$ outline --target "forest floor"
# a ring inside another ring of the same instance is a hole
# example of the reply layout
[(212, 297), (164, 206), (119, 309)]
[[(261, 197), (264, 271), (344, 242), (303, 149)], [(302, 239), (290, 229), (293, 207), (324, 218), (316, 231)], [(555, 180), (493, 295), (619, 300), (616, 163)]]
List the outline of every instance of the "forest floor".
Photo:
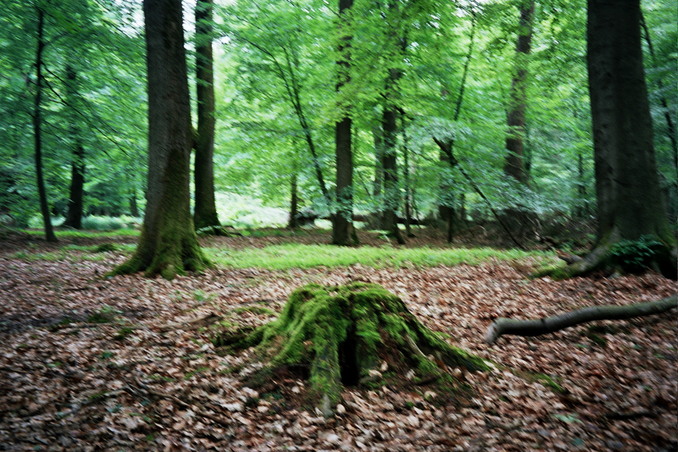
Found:
[[(84, 259), (93, 253), (75, 247), (53, 259), (30, 258), (34, 253), (57, 250), (67, 244), (111, 243), (111, 238), (65, 239), (57, 246), (19, 236), (0, 243), (0, 450), (206, 450), (261, 451), (298, 450), (479, 451), (492, 450), (675, 451), (678, 447), (678, 324), (675, 312), (628, 321), (598, 322), (535, 338), (503, 337), (492, 347), (482, 341), (486, 328), (495, 317), (529, 318), (551, 315), (586, 305), (621, 304), (654, 300), (676, 292), (676, 284), (655, 274), (609, 278), (578, 278), (557, 282), (547, 278), (527, 279), (534, 261), (505, 262), (493, 261), (474, 266), (375, 269), (357, 264), (349, 267), (277, 270), (219, 268), (169, 281), (137, 275), (109, 278), (103, 275), (128, 255), (119, 251), (98, 253), (97, 259)], [(495, 363), (491, 371), (458, 375), (473, 391), (459, 399), (413, 384), (399, 389), (386, 386), (373, 390), (346, 388), (338, 415), (327, 420), (300, 402), (305, 382), (288, 376), (267, 392), (244, 387), (233, 369), (246, 363), (249, 354), (222, 355), (210, 342), (216, 320), (238, 326), (257, 325), (275, 318), (292, 290), (306, 283), (341, 284), (357, 280), (381, 284), (401, 297), (413, 313), (431, 329), (449, 334), (449, 342)], [(294, 237), (247, 237), (203, 239), (210, 247), (259, 247), (281, 242), (328, 243), (327, 232)], [(443, 246), (432, 236), (420, 238), (410, 246)], [(362, 242), (379, 241), (378, 236), (361, 236)], [(122, 238), (121, 243), (135, 243), (136, 238)]]

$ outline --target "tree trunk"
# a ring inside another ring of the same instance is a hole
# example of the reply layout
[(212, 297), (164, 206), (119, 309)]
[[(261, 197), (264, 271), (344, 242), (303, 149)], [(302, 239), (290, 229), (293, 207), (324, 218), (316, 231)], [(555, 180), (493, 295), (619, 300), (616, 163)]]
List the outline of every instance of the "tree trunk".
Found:
[(196, 229), (220, 226), (215, 202), (214, 171), (213, 165), (215, 130), (215, 103), (212, 42), (213, 26), (213, 0), (198, 0), (195, 7), (196, 73), (197, 109), (198, 121), (195, 151), (194, 175), (195, 193), (194, 221)]
[(274, 384), (274, 375), (297, 370), (308, 376), (310, 398), (326, 416), (330, 416), (340, 399), (342, 386), (367, 386), (384, 382), (394, 385), (408, 381), (399, 372), (406, 369), (414, 375), (413, 382), (421, 384), (432, 382), (454, 386), (454, 381), (445, 367), (460, 367), (473, 371), (486, 370), (487, 366), (483, 360), (449, 345), (436, 334), (422, 325), (399, 298), (375, 284), (354, 283), (346, 286), (325, 287), (313, 284), (305, 286), (293, 292), (278, 319), (262, 326), (246, 335), (226, 331), (219, 333), (213, 342), (218, 346), (231, 346), (234, 350), (257, 346), (259, 352), (253, 355), (264, 359), (264, 366), (254, 374), (247, 377), (247, 384), (254, 387)]
[(135, 253), (131, 259), (117, 268), (113, 273), (128, 273), (143, 271), (149, 276), (160, 275), (168, 279), (187, 271), (198, 271), (208, 264), (198, 244), (190, 211), (190, 153), (192, 145), (192, 136), (183, 29), (181, 0), (143, 0), (146, 36), (149, 108), (149, 151), (147, 203), (141, 237)]
[(612, 266), (610, 256), (615, 244), (651, 240), (659, 241), (664, 247), (654, 255), (649, 267), (656, 267), (667, 277), (677, 279), (676, 264), (678, 253), (662, 200), (653, 145), (652, 129), (642, 57), (640, 34), (640, 0), (608, 2), (604, 0), (588, 0), (587, 53), (594, 145), (598, 227), (596, 247), (586, 258), (559, 272), (560, 277), (588, 273), (597, 269), (616, 270), (617, 266)]
[[(456, 217), (455, 204), (456, 193), (453, 186), (448, 182), (443, 180), (440, 187), (442, 202), (438, 205), (438, 210), (441, 221), (446, 230), (446, 239), (447, 243), (451, 243), (455, 232), (455, 221)], [(472, 59), (475, 45), (476, 24), (477, 24), (475, 11), (471, 11), (471, 27), (469, 39), (469, 46), (466, 54), (454, 110), (453, 121), (458, 121), (461, 114), (470, 64)], [(448, 139), (438, 143), (440, 148), (439, 159), (444, 166), (454, 170), (457, 162), (454, 156), (454, 151), (455, 139)]]
[(44, 11), (38, 6), (37, 11), (38, 20), (37, 29), (36, 72), (36, 79), (33, 118), (34, 140), (34, 152), (36, 171), (36, 175), (39, 198), (40, 209), (44, 225), (45, 237), (48, 242), (58, 242), (52, 226), (48, 202), (48, 198), (45, 185), (43, 173), (42, 150), (42, 135), (41, 131), (42, 123), (42, 99), (43, 77), (42, 71), (43, 65), (43, 53), (45, 45), (44, 34)]
[[(76, 229), (81, 229), (84, 206), (83, 202), (85, 175), (85, 156), (79, 129), (76, 124), (78, 120), (77, 115), (74, 113), (71, 117), (71, 127), (70, 132), (73, 142), (73, 155), (71, 165), (71, 180), (67, 213), (66, 218), (62, 226), (66, 226)], [(70, 105), (74, 106), (77, 105), (77, 75), (73, 67), (69, 65), (66, 68), (67, 91), (69, 95)]]
[(401, 115), (401, 123), (403, 142), (402, 150), (403, 156), (403, 168), (404, 190), (404, 224), (407, 237), (415, 237), (411, 227), (413, 223), (413, 217), (414, 191), (411, 181), (410, 155), (408, 135), (407, 135), (405, 115)]
[(298, 228), (299, 203), (298, 190), (298, 176), (295, 168), (295, 172), (292, 174), (290, 182), (290, 211), (288, 225), (288, 229), (294, 229)]
[(520, 320), (504, 318), (497, 319), (491, 324), (486, 333), (485, 339), (488, 344), (493, 344), (503, 335), (536, 336), (555, 332), (570, 327), (589, 322), (601, 320), (620, 320), (658, 314), (674, 309), (678, 306), (678, 294), (657, 301), (620, 306), (614, 305), (608, 305), (588, 307), (550, 317), (531, 320)]
[[(657, 88), (660, 93), (660, 103), (667, 128), (667, 135), (671, 144), (671, 148), (673, 153), (673, 160), (674, 170), (678, 175), (678, 141), (675, 124), (672, 117), (667, 98), (665, 94), (664, 84), (660, 76), (657, 80)], [(650, 57), (652, 62), (655, 63), (655, 55), (654, 48), (648, 27), (641, 11), (641, 24), (643, 31), (643, 36), (647, 44)]]
[(529, 176), (526, 169), (524, 140), (526, 127), (527, 96), (526, 92), (528, 73), (528, 60), (531, 49), (531, 43), (533, 31), (534, 0), (527, 0), (521, 5), (518, 37), (516, 42), (515, 69), (511, 85), (509, 106), (507, 116), (508, 135), (506, 139), (506, 148), (508, 152), (505, 159), (504, 168), (504, 173), (523, 184), (528, 184)]
[[(397, 120), (399, 109), (398, 100), (399, 96), (397, 84), (404, 74), (402, 70), (389, 66), (385, 80), (382, 120), (382, 135), (383, 143), (382, 166), (384, 174), (383, 186), (384, 192), (382, 223), (382, 228), (386, 230), (390, 236), (396, 240), (398, 244), (404, 244), (405, 240), (398, 226), (397, 210), (400, 204), (400, 190), (398, 181), (397, 162)], [(387, 38), (393, 48), (394, 56), (402, 58), (406, 47), (405, 37), (400, 36), (396, 26), (400, 13), (397, 0), (389, 0), (388, 4), (387, 31)]]
[[(332, 243), (336, 245), (356, 245), (356, 236), (353, 232), (353, 166), (352, 143), (352, 125), (350, 100), (346, 99), (342, 96), (342, 87), (350, 82), (350, 70), (351, 66), (350, 47), (351, 35), (346, 31), (342, 31), (340, 38), (340, 43), (338, 49), (340, 57), (337, 62), (338, 72), (337, 93), (339, 97), (338, 110), (342, 112), (342, 117), (335, 125), (336, 186), (336, 209), (332, 217)], [(339, 29), (351, 28), (350, 11), (354, 0), (339, 0)]]
[[(529, 185), (528, 158), (525, 144), (526, 138), (527, 87), (529, 72), (529, 59), (533, 30), (533, 20), (535, 5), (534, 0), (524, 0), (520, 7), (520, 18), (515, 51), (514, 72), (510, 89), (507, 116), (507, 122), (508, 132), (505, 145), (507, 152), (504, 163), (504, 174), (510, 178), (525, 186)], [(519, 205), (502, 211), (503, 221), (516, 237), (534, 237), (536, 232), (536, 219), (534, 215)]]
[(382, 221), (382, 226), (389, 234), (393, 238), (400, 244), (406, 243), (398, 226), (398, 220), (397, 209), (400, 203), (400, 199), (397, 168), (396, 140), (397, 128), (397, 110), (392, 106), (390, 107), (386, 106), (383, 112), (382, 124), (384, 143), (384, 151), (382, 157), (382, 165), (384, 172), (384, 195)]

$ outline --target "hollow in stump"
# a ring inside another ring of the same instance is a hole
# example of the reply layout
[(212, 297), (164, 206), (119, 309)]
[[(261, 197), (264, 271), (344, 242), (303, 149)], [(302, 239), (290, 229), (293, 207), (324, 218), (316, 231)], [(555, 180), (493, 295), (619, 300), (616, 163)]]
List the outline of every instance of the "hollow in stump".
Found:
[(374, 386), (386, 382), (389, 372), (408, 373), (411, 381), (422, 383), (453, 380), (450, 369), (461, 368), (472, 371), (484, 370), (488, 367), (482, 359), (450, 345), (437, 334), (425, 327), (407, 308), (403, 301), (379, 285), (367, 283), (353, 283), (348, 285), (328, 287), (314, 284), (304, 286), (293, 292), (278, 319), (255, 329), (247, 335), (236, 338), (225, 333), (215, 337), (215, 345), (228, 345), (237, 350), (257, 346), (257, 359), (261, 359), (263, 366), (249, 377), (249, 384), (263, 383), (282, 370), (296, 370), (308, 378), (308, 394), (313, 404), (327, 416), (331, 415), (339, 401), (344, 386)]

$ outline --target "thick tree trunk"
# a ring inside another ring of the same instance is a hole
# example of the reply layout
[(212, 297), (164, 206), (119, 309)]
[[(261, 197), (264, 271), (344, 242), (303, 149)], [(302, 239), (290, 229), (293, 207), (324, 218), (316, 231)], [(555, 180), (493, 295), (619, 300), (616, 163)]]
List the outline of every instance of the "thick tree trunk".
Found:
[(594, 144), (598, 226), (596, 247), (586, 258), (564, 269), (557, 270), (559, 277), (590, 273), (595, 270), (618, 271), (618, 265), (610, 258), (615, 245), (654, 240), (662, 243), (662, 249), (656, 252), (646, 267), (656, 268), (669, 278), (677, 279), (678, 251), (662, 200), (653, 144), (652, 128), (642, 56), (640, 33), (640, 0), (627, 0), (611, 2), (604, 0), (588, 0), (588, 50), (587, 55)]
[(215, 103), (212, 42), (213, 26), (213, 0), (198, 0), (195, 7), (196, 37), (196, 68), (197, 112), (198, 116), (197, 137), (195, 149), (194, 177), (195, 191), (194, 221), (196, 229), (220, 226), (215, 202), (214, 171), (213, 165), (215, 130)]
[[(84, 194), (85, 170), (85, 155), (79, 128), (76, 125), (78, 120), (77, 115), (73, 114), (71, 118), (71, 128), (70, 132), (73, 143), (73, 153), (71, 165), (71, 181), (69, 193), (69, 199), (66, 217), (62, 226), (66, 226), (76, 229), (81, 229), (84, 206), (83, 200)], [(77, 105), (77, 73), (71, 65), (66, 67), (66, 75), (68, 95), (71, 105)]]
[(52, 226), (48, 202), (48, 198), (44, 181), (42, 155), (42, 99), (43, 77), (42, 71), (43, 65), (43, 53), (45, 45), (44, 32), (44, 11), (38, 7), (37, 12), (38, 19), (37, 30), (36, 71), (36, 79), (33, 118), (34, 140), (34, 152), (37, 184), (39, 199), (40, 209), (44, 225), (45, 237), (48, 242), (58, 242)]
[(657, 301), (620, 306), (614, 305), (593, 306), (584, 308), (558, 315), (539, 319), (527, 320), (521, 320), (502, 318), (496, 320), (491, 324), (486, 333), (485, 339), (488, 344), (493, 344), (503, 335), (536, 336), (559, 331), (566, 328), (589, 322), (601, 320), (620, 320), (658, 314), (674, 309), (678, 307), (678, 294)]
[[(340, 57), (337, 62), (338, 72), (337, 92), (340, 97), (338, 108), (342, 113), (342, 117), (335, 125), (336, 190), (336, 209), (333, 216), (332, 243), (336, 245), (355, 245), (357, 237), (353, 230), (353, 164), (352, 141), (352, 125), (350, 101), (342, 97), (341, 91), (343, 86), (350, 82), (350, 47), (351, 35), (343, 32), (340, 38), (339, 51)], [(351, 22), (349, 17), (354, 0), (339, 0), (339, 28), (350, 28)]]
[(141, 236), (136, 252), (131, 259), (117, 268), (113, 273), (127, 273), (143, 271), (150, 276), (159, 274), (168, 279), (186, 271), (198, 271), (208, 264), (199, 247), (190, 211), (189, 185), (190, 181), (190, 153), (192, 145), (192, 134), (183, 31), (181, 0), (144, 0), (144, 11), (146, 35), (149, 108), (149, 164), (147, 202)]

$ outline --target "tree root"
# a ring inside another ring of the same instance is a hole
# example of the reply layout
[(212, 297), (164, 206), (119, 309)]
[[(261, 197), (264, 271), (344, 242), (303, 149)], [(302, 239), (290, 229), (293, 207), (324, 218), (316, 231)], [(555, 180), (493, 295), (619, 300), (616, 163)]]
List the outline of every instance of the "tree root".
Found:
[(485, 341), (489, 344), (493, 344), (503, 335), (536, 336), (555, 332), (573, 326), (599, 320), (619, 320), (658, 314), (674, 309), (678, 307), (678, 295), (675, 295), (659, 300), (622, 306), (610, 305), (588, 307), (549, 317), (538, 319), (521, 320), (504, 318), (497, 319), (489, 327), (485, 336)]

